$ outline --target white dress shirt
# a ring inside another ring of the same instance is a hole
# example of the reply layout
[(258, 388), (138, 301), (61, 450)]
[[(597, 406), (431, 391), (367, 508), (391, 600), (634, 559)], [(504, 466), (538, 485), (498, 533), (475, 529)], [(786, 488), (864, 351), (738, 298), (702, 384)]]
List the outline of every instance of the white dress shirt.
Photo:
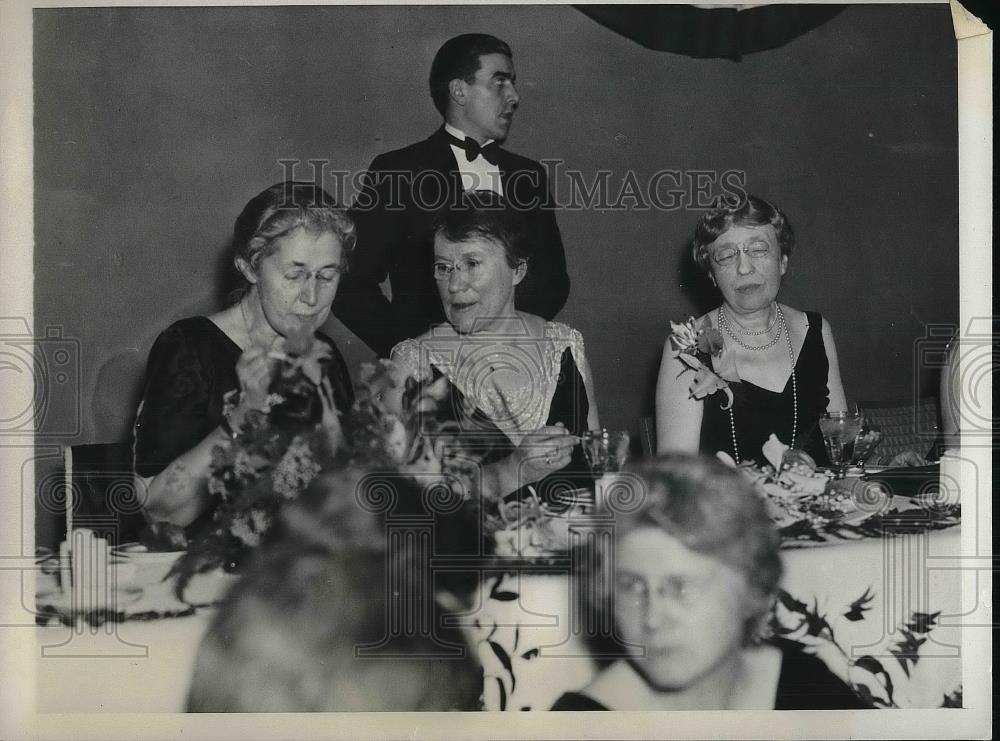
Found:
[[(480, 154), (473, 161), (469, 162), (464, 149), (457, 145), (451, 143), (451, 148), (461, 174), (463, 189), (467, 191), (472, 190), (490, 190), (503, 197), (500, 168), (490, 163)], [(445, 123), (444, 127), (447, 132), (458, 139), (464, 141), (466, 137), (465, 133), (449, 124)], [(484, 145), (494, 141), (490, 138)]]

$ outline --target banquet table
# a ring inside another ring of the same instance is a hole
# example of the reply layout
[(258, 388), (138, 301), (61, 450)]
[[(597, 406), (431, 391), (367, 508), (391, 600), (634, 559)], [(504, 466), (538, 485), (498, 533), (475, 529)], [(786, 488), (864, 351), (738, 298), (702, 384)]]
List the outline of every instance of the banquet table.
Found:
[[(959, 658), (962, 576), (955, 564), (960, 548), (960, 527), (922, 533), (864, 539), (782, 551), (786, 572), (782, 586), (788, 594), (825, 616), (840, 648), (823, 639), (814, 640), (814, 651), (839, 675), (870, 684), (874, 695), (885, 695), (879, 678), (848, 666), (848, 660), (872, 655), (892, 679), (895, 704), (902, 707), (940, 707), (945, 696), (960, 688), (962, 666)], [(193, 607), (176, 602), (171, 617), (115, 620), (96, 625), (78, 621), (69, 626), (54, 618), (34, 630), (37, 644), (38, 708), (39, 712), (183, 712), (197, 650), (215, 612), (212, 606)], [(573, 599), (568, 573), (557, 564), (544, 573), (535, 568), (522, 573), (514, 571), (484, 579), (477, 608), (462, 621), (469, 628), (469, 639), (484, 668), (484, 707), (491, 710), (545, 710), (561, 693), (585, 686), (595, 670), (577, 626), (567, 618)], [(923, 638), (916, 662), (902, 662), (890, 651), (903, 637), (902, 629), (914, 613), (934, 614), (933, 627)], [(214, 592), (220, 597), (234, 577), (219, 573), (202, 576), (203, 603)], [(850, 605), (864, 595), (871, 595), (859, 610), (864, 619), (849, 619)], [(163, 592), (157, 597), (161, 604), (171, 599)]]

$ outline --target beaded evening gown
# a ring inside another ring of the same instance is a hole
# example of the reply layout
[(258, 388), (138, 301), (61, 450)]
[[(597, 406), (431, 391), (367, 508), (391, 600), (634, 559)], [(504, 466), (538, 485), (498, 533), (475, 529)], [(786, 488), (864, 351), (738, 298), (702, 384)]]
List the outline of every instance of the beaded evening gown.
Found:
[[(513, 353), (507, 348), (496, 353), (495, 363), (517, 366), (525, 380), (518, 388), (501, 390), (485, 382), (485, 369), (491, 367), (489, 346), (469, 342), (472, 349), (467, 359), (457, 361), (448, 353), (422, 347), (420, 341), (411, 339), (400, 343), (393, 349), (392, 359), (420, 377), (445, 375), (474, 411), (466, 418), (471, 430), (493, 441), (482, 463), (489, 463), (509, 455), (524, 435), (546, 425), (562, 423), (571, 434), (580, 435), (588, 429), (589, 402), (584, 382), (576, 358), (583, 358), (583, 339), (578, 331), (560, 323), (546, 321), (545, 330), (548, 347), (545, 352), (534, 352), (539, 343), (524, 343), (530, 351)], [(542, 500), (555, 506), (564, 501), (565, 492), (583, 487), (592, 488), (594, 479), (579, 444), (573, 450), (570, 464), (531, 486)], [(523, 489), (512, 496), (524, 495)]]
[(745, 381), (731, 385), (734, 396), (732, 413), (721, 408), (726, 401), (724, 393), (720, 391), (704, 399), (704, 412), (700, 440), (700, 450), (711, 455), (721, 450), (736, 458), (733, 443), (734, 428), (739, 459), (765, 462), (761, 448), (773, 432), (782, 442), (801, 448), (812, 456), (818, 465), (830, 465), (819, 427), (819, 421), (827, 409), (829, 394), (827, 383), (829, 367), (822, 336), (822, 316), (815, 312), (806, 312), (809, 327), (794, 368), (798, 407), (795, 441), (791, 441), (793, 421), (793, 390), (790, 376), (783, 390), (777, 393)]

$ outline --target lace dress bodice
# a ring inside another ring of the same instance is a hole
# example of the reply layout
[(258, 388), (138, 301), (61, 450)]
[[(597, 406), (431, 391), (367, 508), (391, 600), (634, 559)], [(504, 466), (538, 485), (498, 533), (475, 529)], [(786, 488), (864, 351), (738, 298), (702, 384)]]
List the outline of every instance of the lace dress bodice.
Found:
[(582, 376), (585, 368), (583, 338), (579, 331), (559, 322), (545, 322), (542, 339), (524, 335), (444, 336), (405, 340), (394, 347), (390, 358), (417, 378), (428, 379), (436, 368), (517, 445), (524, 435), (545, 426), (561, 376), (564, 353), (569, 350)]

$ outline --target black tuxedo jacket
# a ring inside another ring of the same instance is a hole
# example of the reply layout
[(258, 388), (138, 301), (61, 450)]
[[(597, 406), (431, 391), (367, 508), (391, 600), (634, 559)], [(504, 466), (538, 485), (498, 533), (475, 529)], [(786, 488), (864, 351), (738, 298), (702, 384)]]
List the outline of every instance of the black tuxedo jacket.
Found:
[[(336, 316), (379, 355), (386, 358), (397, 341), (424, 333), (431, 325), (445, 320), (433, 274), (433, 225), (439, 213), (462, 198), (461, 176), (443, 126), (425, 141), (375, 157), (363, 181), (363, 187), (350, 211), (357, 225), (358, 237), (349, 272), (340, 285), (333, 309)], [(545, 171), (539, 162), (499, 149), (499, 163), (505, 200), (526, 217), (531, 250), (527, 275), (517, 288), (516, 303), (518, 309), (552, 319), (562, 308), (570, 291), (562, 239), (556, 221)], [(386, 299), (378, 285), (389, 276), (392, 298)]]

